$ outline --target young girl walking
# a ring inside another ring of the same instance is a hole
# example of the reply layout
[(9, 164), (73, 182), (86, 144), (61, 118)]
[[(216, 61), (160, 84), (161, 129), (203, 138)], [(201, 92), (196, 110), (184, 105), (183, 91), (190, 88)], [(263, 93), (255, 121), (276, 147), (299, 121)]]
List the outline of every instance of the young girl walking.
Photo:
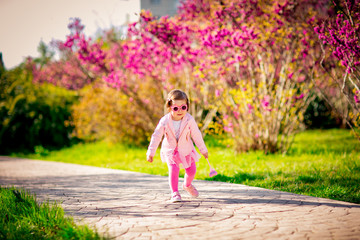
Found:
[(201, 153), (206, 158), (208, 158), (208, 151), (203, 140), (201, 133), (194, 119), (187, 111), (189, 108), (189, 101), (187, 96), (183, 91), (175, 89), (168, 94), (166, 105), (169, 113), (161, 118), (151, 138), (147, 153), (147, 161), (153, 162), (153, 157), (162, 138), (164, 135), (164, 139), (162, 143), (160, 154), (162, 161), (167, 163), (169, 171), (169, 184), (172, 192), (171, 199), (172, 202), (181, 202), (181, 196), (178, 191), (179, 173), (180, 167), (184, 168), (186, 173), (182, 187), (186, 191), (193, 197), (198, 197), (199, 193), (192, 184), (194, 178), (196, 173), (196, 163), (201, 157), (196, 150), (192, 141), (193, 140)]

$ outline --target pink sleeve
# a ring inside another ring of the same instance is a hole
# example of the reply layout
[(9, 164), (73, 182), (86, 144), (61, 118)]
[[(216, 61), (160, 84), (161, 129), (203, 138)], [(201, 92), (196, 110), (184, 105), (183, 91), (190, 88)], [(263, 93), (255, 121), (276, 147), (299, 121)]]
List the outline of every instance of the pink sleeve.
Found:
[(146, 156), (154, 156), (158, 147), (159, 144), (163, 136), (164, 132), (164, 130), (163, 119), (161, 119), (158, 124), (152, 135), (151, 139), (147, 152)]
[(194, 118), (192, 118), (190, 124), (191, 136), (199, 150), (202, 154), (204, 154), (208, 152), (208, 151), (204, 142), (202, 135)]

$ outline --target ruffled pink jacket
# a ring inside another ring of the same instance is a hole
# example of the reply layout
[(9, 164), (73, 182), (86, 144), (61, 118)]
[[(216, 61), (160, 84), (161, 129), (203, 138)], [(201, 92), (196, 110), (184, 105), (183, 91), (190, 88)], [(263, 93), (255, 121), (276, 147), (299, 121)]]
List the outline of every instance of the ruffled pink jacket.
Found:
[(180, 127), (180, 134), (178, 142), (175, 136), (175, 132), (170, 112), (161, 118), (152, 136), (147, 152), (147, 156), (154, 156), (159, 144), (164, 136), (164, 140), (163, 140), (160, 153), (161, 159), (164, 162), (173, 163), (173, 157), (175, 149), (177, 148), (180, 161), (184, 168), (188, 168), (191, 164), (188, 160), (190, 156), (197, 162), (201, 157), (196, 151), (193, 142), (194, 141), (200, 152), (204, 154), (208, 152), (203, 139), (200, 131), (194, 118), (188, 113), (183, 117)]

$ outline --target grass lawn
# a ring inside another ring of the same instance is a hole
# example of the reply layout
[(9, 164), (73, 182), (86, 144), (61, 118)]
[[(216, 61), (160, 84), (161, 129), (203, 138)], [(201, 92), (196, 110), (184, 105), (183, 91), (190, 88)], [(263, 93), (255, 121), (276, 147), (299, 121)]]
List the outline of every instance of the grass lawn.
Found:
[(36, 200), (35, 196), (23, 190), (19, 190), (15, 188), (0, 188), (0, 239), (32, 239), (36, 240), (41, 239), (105, 239), (85, 225), (76, 225), (72, 218), (64, 215), (64, 210), (55, 203), (46, 202), (39, 204)]
[[(254, 152), (235, 154), (232, 150), (221, 145), (213, 138), (206, 139), (209, 152), (209, 159), (212, 164), (219, 174), (212, 180), (243, 184), (271, 189), (345, 201), (356, 203), (360, 203), (360, 143), (352, 136), (348, 130), (336, 129), (329, 130), (309, 130), (297, 135), (293, 144), (287, 155), (277, 154), (266, 155), (261, 152)], [(58, 151), (47, 152), (40, 148), (37, 154), (27, 155), (18, 154), (13, 156), (81, 164), (102, 167), (127, 170), (159, 175), (167, 175), (167, 165), (161, 162), (158, 149), (155, 161), (151, 164), (146, 161), (146, 149), (120, 144), (111, 144), (104, 142), (95, 143), (80, 144)], [(196, 179), (210, 180), (208, 176), (209, 169), (205, 159), (201, 157), (198, 167)], [(179, 173), (183, 176), (184, 170)]]

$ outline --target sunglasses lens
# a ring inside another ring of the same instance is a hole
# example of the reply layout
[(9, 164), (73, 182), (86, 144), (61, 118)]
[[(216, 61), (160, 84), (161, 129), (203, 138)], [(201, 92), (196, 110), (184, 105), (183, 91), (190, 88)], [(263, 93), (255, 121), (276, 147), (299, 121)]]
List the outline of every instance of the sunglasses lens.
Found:
[(184, 112), (187, 108), (187, 106), (185, 104), (183, 107), (182, 105), (182, 110), (184, 110)]
[(173, 111), (177, 112), (175, 111), (178, 111), (179, 108), (178, 107), (174, 107), (173, 110)]

